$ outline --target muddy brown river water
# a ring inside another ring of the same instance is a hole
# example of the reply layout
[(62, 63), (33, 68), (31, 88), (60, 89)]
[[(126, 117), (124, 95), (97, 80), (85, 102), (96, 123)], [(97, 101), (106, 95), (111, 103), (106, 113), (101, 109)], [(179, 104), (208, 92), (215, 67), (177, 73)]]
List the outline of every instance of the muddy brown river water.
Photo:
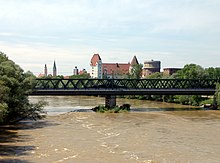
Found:
[[(46, 100), (50, 103), (46, 108), (49, 115), (45, 120), (35, 122), (27, 121), (15, 126), (6, 126), (1, 129), (0, 150), (0, 162), (49, 163), (122, 163), (220, 163), (220, 111), (212, 111), (208, 110), (198, 111), (151, 111), (145, 112), (146, 108), (152, 108), (156, 109), (167, 108), (184, 108), (180, 105), (168, 104), (154, 102), (133, 100), (119, 99), (117, 104), (124, 103), (130, 103), (134, 111), (133, 112), (115, 114), (109, 113), (79, 112), (82, 109), (88, 109), (105, 101), (101, 98), (89, 97), (47, 97)], [(46, 97), (32, 97), (31, 100), (35, 101)], [(78, 112), (63, 113), (67, 111), (73, 111), (77, 109)], [(134, 110), (138, 108), (138, 113)], [(143, 112), (139, 111), (143, 108)]]

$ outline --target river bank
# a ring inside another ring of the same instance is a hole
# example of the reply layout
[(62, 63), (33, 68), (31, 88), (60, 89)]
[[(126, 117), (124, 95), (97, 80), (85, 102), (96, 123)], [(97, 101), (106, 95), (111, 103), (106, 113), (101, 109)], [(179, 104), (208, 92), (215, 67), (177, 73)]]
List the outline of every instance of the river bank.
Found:
[(220, 160), (220, 143), (217, 138), (220, 137), (220, 111), (179, 111), (177, 112), (159, 112), (131, 113), (110, 114), (73, 112), (52, 116), (48, 116), (45, 120), (34, 122), (23, 122), (16, 126), (6, 126), (6, 128), (1, 130), (1, 135), (0, 158), (1, 162), (50, 162), (54, 163), (63, 162), (92, 163), (108, 163), (112, 162), (129, 163), (142, 163), (151, 162), (162, 163), (166, 162), (173, 163), (218, 163)]

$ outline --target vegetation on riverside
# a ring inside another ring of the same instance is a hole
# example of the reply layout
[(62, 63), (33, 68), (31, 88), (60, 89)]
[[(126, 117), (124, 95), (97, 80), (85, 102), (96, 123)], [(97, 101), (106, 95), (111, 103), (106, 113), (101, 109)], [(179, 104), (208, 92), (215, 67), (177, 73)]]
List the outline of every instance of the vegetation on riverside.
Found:
[[(147, 77), (147, 78), (154, 79), (219, 79), (220, 77), (220, 68), (214, 68), (210, 67), (205, 69), (199, 65), (193, 64), (188, 64), (184, 66), (184, 68), (178, 71), (174, 74), (170, 76), (165, 75), (162, 73), (153, 73), (152, 75), (148, 76)], [(202, 105), (209, 104), (213, 104), (213, 100), (208, 97), (199, 95), (139, 95), (135, 96), (127, 96), (127, 98), (133, 98), (143, 100), (151, 100), (167, 102), (178, 103), (185, 105), (199, 106)], [(218, 103), (218, 107), (220, 104), (220, 96), (219, 91), (220, 89), (218, 84), (218, 88), (216, 90), (216, 99)]]
[(68, 78), (73, 79), (89, 79), (90, 77), (89, 73), (82, 73), (84, 74), (74, 75), (73, 75)]
[(126, 112), (130, 110), (130, 104), (124, 104), (121, 106), (116, 106), (112, 108), (107, 107), (103, 105), (100, 105), (94, 108), (92, 108), (93, 111), (103, 113), (119, 113)]
[[(218, 79), (220, 75), (220, 68), (207, 68), (205, 69), (199, 65), (193, 64), (186, 64), (183, 69), (172, 75), (171, 77), (175, 78), (188, 79)], [(178, 95), (179, 96), (174, 96), (175, 100), (176, 101), (182, 104), (197, 106), (205, 104), (207, 102), (208, 98), (200, 95), (192, 95), (188, 96)], [(210, 103), (213, 104), (213, 103), (214, 102)]]
[(220, 83), (218, 83), (216, 87), (216, 91), (215, 96), (216, 100), (217, 108), (220, 109)]
[(20, 67), (7, 57), (4, 53), (0, 52), (0, 124), (3, 123), (12, 123), (17, 122), (26, 118), (30, 118), (36, 120), (36, 119), (40, 119), (44, 117), (42, 113), (44, 113), (43, 108), (45, 104), (44, 102), (39, 102), (36, 104), (31, 104), (28, 99), (28, 93), (30, 93), (33, 87), (35, 81), (35, 77), (34, 76), (31, 72), (27, 72), (25, 73)]

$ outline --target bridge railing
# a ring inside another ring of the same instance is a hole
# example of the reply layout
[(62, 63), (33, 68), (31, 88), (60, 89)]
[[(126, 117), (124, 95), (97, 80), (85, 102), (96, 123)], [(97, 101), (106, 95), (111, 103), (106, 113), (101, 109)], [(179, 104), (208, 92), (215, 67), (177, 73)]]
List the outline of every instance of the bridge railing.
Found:
[(220, 83), (220, 79), (53, 79), (37, 78), (36, 81), (35, 87), (34, 89), (84, 89), (215, 89), (216, 85), (216, 83)]

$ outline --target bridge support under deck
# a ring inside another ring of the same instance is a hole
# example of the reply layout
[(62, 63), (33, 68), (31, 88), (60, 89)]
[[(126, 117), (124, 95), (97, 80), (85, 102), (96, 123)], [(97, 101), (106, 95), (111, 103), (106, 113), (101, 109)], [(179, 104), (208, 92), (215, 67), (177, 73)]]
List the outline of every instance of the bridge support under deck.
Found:
[(116, 96), (114, 95), (106, 95), (105, 98), (105, 106), (111, 108), (115, 107), (116, 105)]

